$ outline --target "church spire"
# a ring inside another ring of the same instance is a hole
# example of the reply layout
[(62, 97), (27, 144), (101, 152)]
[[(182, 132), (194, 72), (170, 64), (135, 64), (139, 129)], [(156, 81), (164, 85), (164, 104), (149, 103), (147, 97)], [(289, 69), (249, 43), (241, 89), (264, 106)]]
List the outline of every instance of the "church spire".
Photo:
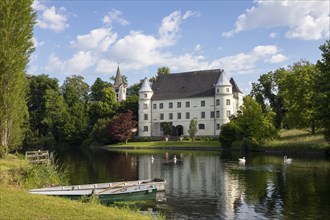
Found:
[(116, 75), (114, 86), (117, 87), (119, 87), (122, 83), (123, 85), (123, 82), (119, 66), (119, 62), (118, 65)]

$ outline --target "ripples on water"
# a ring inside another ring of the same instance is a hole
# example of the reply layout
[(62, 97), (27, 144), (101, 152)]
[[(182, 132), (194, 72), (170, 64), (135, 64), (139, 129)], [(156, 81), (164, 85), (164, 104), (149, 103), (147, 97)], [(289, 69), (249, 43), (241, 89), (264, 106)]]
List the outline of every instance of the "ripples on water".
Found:
[(284, 164), (282, 156), (248, 155), (245, 165), (239, 164), (237, 156), (226, 156), (208, 152), (203, 153), (185, 152), (181, 153), (175, 152), (179, 159), (175, 164), (173, 160), (174, 153), (168, 152), (162, 152), (153, 155), (154, 161), (149, 160), (151, 155), (147, 155), (102, 151), (87, 155), (67, 154), (61, 158), (62, 164), (68, 167), (74, 183), (79, 184), (84, 183), (144, 179), (156, 177), (165, 178), (168, 183), (165, 194), (166, 200), (162, 202), (157, 202), (154, 208), (155, 212), (163, 213), (167, 219), (325, 219), (329, 218), (330, 202), (330, 168), (329, 161), (320, 159), (295, 158), (292, 164)]

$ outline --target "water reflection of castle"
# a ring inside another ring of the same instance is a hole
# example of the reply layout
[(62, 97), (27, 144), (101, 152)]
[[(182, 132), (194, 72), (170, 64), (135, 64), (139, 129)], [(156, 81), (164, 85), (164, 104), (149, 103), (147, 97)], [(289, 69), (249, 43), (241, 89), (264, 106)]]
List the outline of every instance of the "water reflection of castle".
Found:
[[(179, 197), (184, 202), (191, 202), (197, 198), (200, 200), (200, 205), (204, 203), (209, 203), (214, 204), (214, 210), (204, 210), (208, 212), (221, 213), (227, 217), (234, 217), (238, 207), (241, 203), (241, 197), (243, 190), (242, 185), (240, 185), (237, 175), (231, 173), (228, 168), (226, 168), (224, 164), (220, 162), (220, 157), (215, 155), (207, 156), (195, 156), (191, 154), (189, 155), (178, 155), (178, 160), (175, 164), (173, 160), (173, 155), (167, 158), (162, 155), (154, 155), (155, 160), (151, 161), (150, 156), (139, 156), (138, 161), (138, 179), (145, 179), (157, 177), (165, 178), (168, 182), (167, 186), (166, 195), (169, 197)], [(194, 207), (194, 203), (191, 206), (192, 212)]]

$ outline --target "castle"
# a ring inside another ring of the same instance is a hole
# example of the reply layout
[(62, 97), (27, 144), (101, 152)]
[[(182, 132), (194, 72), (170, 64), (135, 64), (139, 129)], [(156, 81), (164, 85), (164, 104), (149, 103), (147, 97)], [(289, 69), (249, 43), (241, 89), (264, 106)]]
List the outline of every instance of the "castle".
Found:
[(161, 122), (172, 122), (172, 127), (171, 136), (188, 136), (189, 126), (191, 119), (196, 119), (198, 123), (197, 127), (198, 131), (196, 135), (201, 136), (214, 136), (220, 134), (220, 126), (228, 122), (231, 115), (236, 114), (243, 102), (243, 94), (239, 89), (233, 78), (229, 80), (224, 71), (219, 69), (205, 70), (162, 75), (157, 77), (156, 81), (151, 87), (147, 78), (145, 78), (139, 92), (139, 118), (138, 133), (140, 137), (163, 136), (164, 132)]

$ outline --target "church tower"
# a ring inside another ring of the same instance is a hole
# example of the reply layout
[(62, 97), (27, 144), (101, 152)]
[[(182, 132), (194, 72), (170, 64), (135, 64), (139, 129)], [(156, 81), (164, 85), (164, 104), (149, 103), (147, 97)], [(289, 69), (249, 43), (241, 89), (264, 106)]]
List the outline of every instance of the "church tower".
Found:
[(233, 114), (234, 114), (232, 106), (233, 106), (233, 99), (232, 86), (226, 74), (222, 69), (221, 73), (215, 87), (216, 90), (215, 93), (216, 104), (215, 102), (216, 115), (215, 113), (216, 118), (217, 128), (222, 125), (229, 122), (229, 117)]
[(152, 90), (148, 81), (147, 78), (145, 78), (139, 91), (139, 136), (151, 136), (152, 134), (152, 112), (151, 99), (153, 95), (153, 90)]
[(119, 101), (127, 100), (126, 99), (126, 90), (127, 86), (123, 81), (120, 71), (119, 67), (119, 63), (118, 65), (115, 80), (114, 85), (113, 83), (113, 88), (116, 96), (116, 100)]

